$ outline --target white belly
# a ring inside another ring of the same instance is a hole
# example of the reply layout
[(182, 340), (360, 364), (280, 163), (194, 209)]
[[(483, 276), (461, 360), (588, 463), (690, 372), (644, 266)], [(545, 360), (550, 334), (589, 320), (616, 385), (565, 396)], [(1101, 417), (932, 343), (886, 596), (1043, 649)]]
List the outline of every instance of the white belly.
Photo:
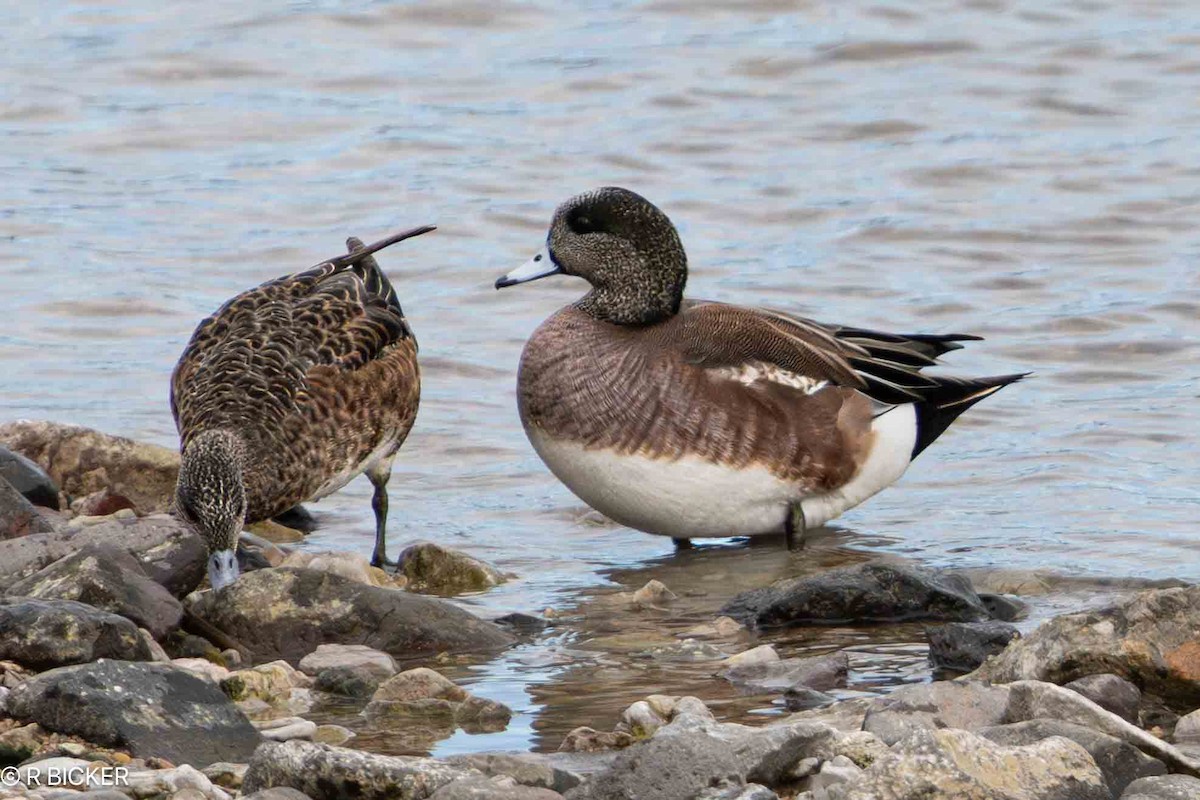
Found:
[(792, 504), (801, 501), (807, 527), (819, 527), (900, 478), (909, 462), (916, 434), (916, 418), (912, 406), (901, 406), (878, 418), (874, 424), (875, 446), (855, 477), (837, 490), (819, 494), (805, 491), (799, 483), (783, 480), (761, 466), (736, 469), (691, 456), (673, 460), (615, 453), (611, 450), (589, 450), (576, 443), (553, 440), (535, 427), (525, 428), (532, 444), (552, 472), (585, 503), (619, 523), (649, 533), (682, 538), (711, 538), (782, 533)]

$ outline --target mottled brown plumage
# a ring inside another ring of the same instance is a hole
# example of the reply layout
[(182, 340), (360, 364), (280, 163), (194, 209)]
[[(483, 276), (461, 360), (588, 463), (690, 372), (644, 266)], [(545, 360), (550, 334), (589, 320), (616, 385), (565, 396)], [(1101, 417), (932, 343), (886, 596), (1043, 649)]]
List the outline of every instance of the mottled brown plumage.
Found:
[[(649, 521), (642, 529), (677, 536), (675, 520), (644, 507), (648, 502), (688, 510), (688, 500), (669, 497), (676, 487), (697, 499), (723, 482), (747, 504), (745, 518), (764, 528), (741, 533), (792, 531), (803, 502), (811, 503), (811, 516), (823, 522), (886, 486), (966, 408), (1022, 376), (961, 379), (922, 374), (921, 370), (974, 336), (886, 333), (816, 322), (781, 312), (682, 298), (687, 275), (687, 258), (672, 223), (657, 207), (630, 191), (609, 186), (571, 199), (556, 209), (543, 255), (496, 283), (498, 288), (559, 273), (583, 276), (592, 286), (585, 298), (553, 315), (532, 335), (523, 352), (518, 381), (519, 414), (533, 443), (558, 475), (577, 493), (611, 507), (610, 516)], [(662, 490), (652, 498), (644, 485), (661, 477)], [(762, 508), (781, 496), (777, 518)], [(622, 462), (638, 471), (640, 483), (623, 474)], [(879, 420), (900, 407), (906, 410), (881, 425)]]
[(365, 248), (358, 239), (347, 240), (350, 253), (299, 273), (275, 279), (234, 297), (198, 326), (171, 376), (171, 405), (180, 435), (183, 457), (176, 499), (177, 512), (197, 525), (213, 552), (233, 549), (241, 525), (275, 516), (299, 503), (326, 495), (366, 470), (376, 485), (377, 527), (376, 560), (382, 561), (387, 476), (392, 458), (414, 423), (420, 392), (417, 345), (391, 285), (370, 253), (389, 243), (432, 230), (428, 226)]

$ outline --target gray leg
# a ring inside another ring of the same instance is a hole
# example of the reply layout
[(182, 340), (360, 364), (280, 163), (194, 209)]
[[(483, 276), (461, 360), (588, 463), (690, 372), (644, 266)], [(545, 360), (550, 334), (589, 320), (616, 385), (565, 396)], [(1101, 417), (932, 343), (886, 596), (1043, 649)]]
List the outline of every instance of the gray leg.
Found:
[(806, 529), (806, 523), (801, 503), (797, 502), (792, 504), (785, 522), (785, 532), (787, 549), (791, 551), (804, 548)]
[(376, 532), (374, 548), (371, 563), (374, 567), (396, 566), (396, 562), (386, 559), (386, 524), (389, 504), (388, 500), (387, 485), (390, 478), (392, 462), (390, 458), (367, 470), (367, 475), (374, 488), (372, 500), (372, 508), (374, 512), (376, 521)]
[(693, 545), (690, 539), (686, 538), (673, 538), (672, 540), (677, 550), (684, 550), (691, 549)]

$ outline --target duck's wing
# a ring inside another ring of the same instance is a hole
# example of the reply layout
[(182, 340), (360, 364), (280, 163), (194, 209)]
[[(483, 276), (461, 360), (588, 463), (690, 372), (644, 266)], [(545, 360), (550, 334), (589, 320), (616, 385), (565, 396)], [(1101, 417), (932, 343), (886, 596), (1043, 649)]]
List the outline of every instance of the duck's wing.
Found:
[(171, 376), (171, 407), (184, 443), (197, 430), (228, 425), (244, 429), (269, 429), (313, 400), (310, 390), (313, 378), (353, 372), (381, 358), (401, 343), (409, 340), (415, 351), (415, 343), (393, 288), (370, 254), (396, 241), (433, 229), (426, 226), (366, 247), (357, 238), (347, 241), (352, 253), (332, 259), (305, 271), (276, 279), (234, 297), (198, 326)]

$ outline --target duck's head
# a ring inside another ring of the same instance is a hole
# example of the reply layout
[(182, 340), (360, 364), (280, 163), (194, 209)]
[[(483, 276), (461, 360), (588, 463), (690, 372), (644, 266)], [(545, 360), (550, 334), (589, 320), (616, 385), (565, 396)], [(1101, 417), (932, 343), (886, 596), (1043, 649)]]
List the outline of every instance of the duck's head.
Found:
[(242, 448), (238, 439), (222, 430), (198, 434), (188, 443), (182, 456), (174, 502), (176, 514), (195, 529), (205, 541), (208, 551), (208, 574), (213, 590), (219, 589), (235, 581), (239, 574), (236, 556), (236, 544), (244, 523), (247, 506), (242, 467)]
[(495, 281), (497, 289), (557, 274), (578, 276), (590, 282), (592, 290), (579, 304), (596, 318), (623, 325), (652, 324), (675, 314), (679, 308), (687, 275), (686, 255), (676, 229), (666, 215), (648, 200), (629, 190), (616, 187), (603, 187), (571, 198), (558, 207), (551, 223), (545, 248), (524, 265)]

